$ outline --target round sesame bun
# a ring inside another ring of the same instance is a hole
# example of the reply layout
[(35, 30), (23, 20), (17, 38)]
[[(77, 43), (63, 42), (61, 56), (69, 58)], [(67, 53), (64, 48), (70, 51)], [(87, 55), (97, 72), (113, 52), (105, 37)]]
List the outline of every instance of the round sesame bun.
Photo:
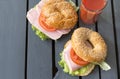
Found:
[(107, 50), (107, 47), (105, 42), (100, 34), (94, 31), (87, 28), (85, 28), (81, 27), (81, 28), (76, 29), (73, 34), (71, 38), (72, 47), (77, 55), (84, 60), (90, 62), (99, 62), (104, 60), (106, 56), (107, 52), (106, 54)]
[[(85, 73), (81, 73), (78, 75), (75, 76), (85, 76), (91, 73), (95, 66), (94, 64), (90, 64), (89, 69), (88, 67)], [(67, 42), (64, 46), (65, 49), (69, 44), (70, 42), (71, 44), (71, 40), (67, 41)]]
[(59, 30), (66, 29), (70, 29), (74, 27), (77, 22), (77, 19), (78, 17), (74, 7), (68, 2), (64, 0), (48, 0), (42, 8), (41, 12), (42, 16), (43, 14), (46, 20), (45, 21), (45, 22), (49, 27), (54, 28)]

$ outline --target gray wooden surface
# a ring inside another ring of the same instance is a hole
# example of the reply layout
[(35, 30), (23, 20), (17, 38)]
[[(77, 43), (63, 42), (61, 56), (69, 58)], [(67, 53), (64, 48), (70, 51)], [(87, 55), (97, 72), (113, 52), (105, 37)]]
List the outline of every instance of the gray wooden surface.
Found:
[[(85, 24), (81, 22), (80, 17), (78, 22), (73, 30), (67, 35), (61, 36), (63, 37), (56, 41), (49, 40), (47, 41), (41, 41), (34, 33), (31, 28), (31, 26), (29, 22), (27, 22), (26, 17), (26, 11), (31, 8), (41, 0), (0, 0), (0, 79), (120, 79), (120, 28), (120, 8), (119, 10), (120, 5), (120, 1), (118, 0), (108, 0), (108, 3), (102, 14), (100, 15), (99, 19), (96, 24), (90, 25), (85, 25)], [(106, 61), (110, 64), (112, 68), (111, 70), (106, 72), (106, 71), (101, 70), (97, 65), (91, 74), (85, 77), (73, 77), (69, 75), (64, 73), (60, 67), (59, 68), (58, 62), (60, 58), (59, 54), (63, 49), (64, 44), (70, 39), (71, 35), (76, 28), (78, 28), (79, 27), (86, 27), (94, 30), (99, 32), (104, 38), (108, 46), (108, 53)], [(72, 0), (78, 5), (80, 5), (81, 0)], [(78, 14), (79, 16), (79, 11)]]
[(118, 0), (113, 0), (113, 6), (114, 4), (113, 8), (114, 12), (113, 11), (114, 15), (113, 14), (114, 18), (114, 20), (113, 18), (114, 24), (115, 38), (115, 39), (116, 43), (115, 41), (117, 55), (118, 59), (117, 57), (118, 60), (117, 61), (118, 70), (117, 68), (118, 72), (118, 76), (120, 79), (120, 1)]
[[(28, 29), (29, 27), (28, 32), (28, 60), (27, 65), (28, 63), (27, 70), (27, 78), (30, 79), (52, 79), (52, 42), (51, 40), (45, 41), (44, 42), (39, 39), (39, 37), (37, 37), (34, 33), (31, 28), (31, 26), (29, 23)], [(29, 0), (29, 9), (33, 7), (40, 1), (38, 0)]]
[(26, 25), (26, 1), (24, 0), (0, 0), (0, 79), (24, 79), (24, 70), (25, 68), (24, 69), (25, 57), (25, 41)]
[(113, 19), (112, 15), (111, 2), (111, 1), (109, 0), (107, 6), (101, 15), (101, 16), (98, 22), (98, 31), (104, 38), (108, 46), (108, 51), (107, 60), (106, 60), (110, 65), (112, 69), (107, 72), (101, 70), (101, 79), (110, 79), (108, 78), (113, 79), (118, 79), (117, 68), (116, 59), (115, 44), (114, 35), (114, 31), (113, 26), (114, 28), (113, 21), (112, 17)]

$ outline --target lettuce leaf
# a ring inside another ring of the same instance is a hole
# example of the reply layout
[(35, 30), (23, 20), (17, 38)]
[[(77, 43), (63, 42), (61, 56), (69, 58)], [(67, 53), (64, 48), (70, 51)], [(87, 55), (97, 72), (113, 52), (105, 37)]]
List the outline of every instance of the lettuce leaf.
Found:
[(98, 63), (94, 62), (96, 63), (91, 63), (77, 70), (72, 72), (73, 71), (70, 71), (65, 61), (64, 62), (63, 53), (60, 53), (61, 60), (57, 63), (61, 66), (59, 67), (62, 67), (64, 72), (67, 73), (68, 73), (73, 76), (78, 75), (82, 75), (86, 73), (87, 73), (87, 70), (88, 72), (90, 68), (94, 65), (99, 65), (102, 69), (106, 71), (111, 69), (111, 67), (104, 61)]
[(61, 59), (58, 63), (63, 69), (64, 72), (67, 73), (68, 73), (73, 76), (77, 75), (81, 75), (86, 73), (94, 64), (92, 64), (92, 63), (85, 66), (75, 71), (70, 71), (65, 61), (64, 60), (63, 55), (62, 54), (64, 53), (60, 53)]
[(36, 27), (32, 25), (32, 30), (36, 32), (34, 33), (42, 40), (46, 40), (50, 38), (47, 36), (39, 30), (36, 28), (34, 28)]
[(107, 71), (111, 69), (110, 65), (108, 65), (105, 61), (101, 61), (103, 62), (95, 63), (100, 66), (101, 69)]
[(78, 5), (77, 7), (76, 5), (72, 0), (68, 0), (68, 2), (72, 3), (71, 4), (75, 9), (77, 12), (79, 9)]

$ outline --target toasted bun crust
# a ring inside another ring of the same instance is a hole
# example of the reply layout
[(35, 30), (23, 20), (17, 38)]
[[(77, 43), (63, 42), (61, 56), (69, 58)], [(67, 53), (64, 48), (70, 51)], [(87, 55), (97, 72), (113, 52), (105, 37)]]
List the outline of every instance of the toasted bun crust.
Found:
[(66, 0), (43, 0), (46, 2), (57, 2), (64, 1)]
[(67, 41), (67, 42), (64, 46), (65, 49), (71, 42), (71, 40)]
[[(83, 74), (84, 73), (82, 73), (76, 76), (85, 76), (91, 73), (95, 66), (94, 64), (91, 64), (91, 66), (87, 71), (87, 72)], [(64, 47), (65, 49), (69, 44), (70, 42), (71, 44), (71, 40), (67, 41), (67, 42)]]
[(106, 54), (107, 50), (107, 47), (105, 42), (100, 34), (87, 28), (80, 27), (82, 28), (79, 28), (76, 30), (74, 32), (71, 39), (72, 45), (73, 48), (77, 55), (84, 60), (90, 62), (99, 62), (104, 60), (106, 56), (107, 52)]
[(58, 29), (70, 29), (74, 27), (77, 21), (77, 19), (78, 17), (76, 12), (73, 6), (68, 2), (64, 0), (50, 0), (47, 2), (46, 3), (42, 8), (41, 13), (45, 16), (46, 20), (45, 23), (50, 27)]

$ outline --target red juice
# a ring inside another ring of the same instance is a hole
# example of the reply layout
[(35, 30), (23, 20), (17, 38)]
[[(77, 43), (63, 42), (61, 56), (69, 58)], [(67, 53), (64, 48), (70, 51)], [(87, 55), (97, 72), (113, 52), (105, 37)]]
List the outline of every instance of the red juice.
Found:
[(82, 0), (80, 8), (80, 16), (82, 21), (87, 24), (92, 24), (96, 22), (98, 16), (102, 11), (102, 10), (105, 6), (107, 2), (106, 0)]

